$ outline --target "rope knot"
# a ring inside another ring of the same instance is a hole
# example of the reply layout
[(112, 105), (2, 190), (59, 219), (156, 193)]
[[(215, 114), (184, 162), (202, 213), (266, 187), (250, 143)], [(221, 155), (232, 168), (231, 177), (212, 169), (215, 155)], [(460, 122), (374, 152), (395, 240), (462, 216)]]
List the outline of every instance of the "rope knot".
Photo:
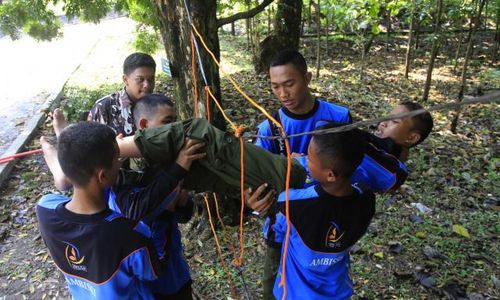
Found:
[(242, 125), (238, 127), (235, 130), (235, 136), (238, 138), (240, 138), (243, 134), (245, 130), (245, 127)]

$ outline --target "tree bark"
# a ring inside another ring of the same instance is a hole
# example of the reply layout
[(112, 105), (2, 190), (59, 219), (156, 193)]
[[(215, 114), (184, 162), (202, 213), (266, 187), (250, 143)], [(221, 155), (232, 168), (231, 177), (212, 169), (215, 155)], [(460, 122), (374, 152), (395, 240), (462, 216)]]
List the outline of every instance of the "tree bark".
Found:
[(422, 101), (427, 101), (429, 95), (432, 77), (432, 74), (436, 57), (439, 49), (440, 43), (440, 37), (439, 35), (441, 23), (441, 16), (443, 4), (443, 0), (438, 0), (438, 8), (436, 17), (435, 32), (435, 36), (432, 47), (431, 56), (429, 64), (427, 71), (427, 76), (425, 85), (423, 95)]
[(410, 66), (412, 57), (411, 57), (413, 38), (413, 30), (415, 22), (415, 18), (416, 12), (415, 12), (417, 4), (415, 0), (412, 2), (411, 17), (409, 33), (407, 48), (405, 62), (405, 72), (404, 76), (407, 80), (409, 74)]
[(389, 50), (390, 35), (391, 31), (391, 14), (389, 8), (387, 11), (387, 24), (386, 41), (386, 52), (390, 51)]
[(284, 49), (298, 49), (300, 37), (300, 30), (303, 0), (278, 0), (276, 12), (273, 24), (273, 33), (265, 38), (260, 44), (260, 48), (258, 54), (258, 58), (254, 62), (255, 71), (259, 73), (267, 71), (270, 61), (275, 54)]
[(416, 51), (419, 47), (420, 30), (420, 24), (419, 19), (416, 20), (415, 37), (415, 49)]
[[(466, 76), (468, 64), (473, 51), (475, 36), (475, 32), (481, 25), (480, 19), (486, 0), (479, 0), (479, 7), (475, 16), (474, 21), (475, 19), (474, 25), (472, 28), (470, 38), (468, 44), (464, 62), (462, 70), (461, 79), (461, 84), (457, 100), (457, 102), (461, 102), (464, 96), (466, 84)], [(461, 110), (462, 109), (458, 108), (455, 113), (455, 115), (450, 128), (453, 133), (456, 133), (459, 117)]]
[(495, 64), (497, 61), (497, 57), (500, 40), (500, 29), (499, 25), (500, 21), (500, 4), (497, 8), (496, 15), (496, 26), (494, 40), (494, 44), (492, 50), (491, 58), (492, 64)]
[[(240, 19), (247, 19), (252, 18), (257, 14), (261, 12), (270, 4), (275, 0), (264, 0), (262, 3), (256, 6), (255, 7), (244, 12), (237, 13), (231, 16), (217, 20), (217, 27), (220, 27), (226, 24), (228, 24)], [(247, 2), (248, 8), (252, 2), (248, 1), (247, 0), (246, 4)]]
[[(361, 81), (363, 80), (365, 63), (367, 57), (372, 44), (374, 39), (374, 35), (370, 31), (368, 40), (367, 41), (363, 46), (362, 50), (361, 63), (359, 78), (360, 82)], [(363, 35), (364, 38), (366, 38), (366, 31)]]
[(461, 19), (460, 22), (459, 26), (460, 26), (459, 40), (457, 47), (457, 49), (455, 55), (453, 72), (455, 73), (458, 66), (458, 61), (460, 54), (462, 46), (464, 36), (463, 29), (463, 25)]
[(320, 0), (317, 0), (316, 18), (317, 20), (317, 51), (316, 56), (317, 54), (316, 61), (316, 77), (319, 78), (320, 74), (321, 54), (321, 13)]
[(325, 32), (326, 30), (326, 54), (328, 57), (329, 53), (329, 30), (330, 26), (329, 17), (329, 12), (327, 12), (326, 17)]
[[(193, 76), (191, 69), (191, 29), (188, 19), (188, 14), (182, 0), (173, 0), (163, 1), (159, 0), (154, 2), (159, 22), (159, 28), (168, 59), (170, 60), (175, 89), (176, 106), (178, 113), (182, 119), (192, 117), (194, 109)], [(207, 45), (219, 60), (220, 54), (216, 13), (216, 0), (190, 0), (190, 9), (193, 23), (203, 37)], [(219, 71), (216, 65), (200, 45), (200, 54), (208, 85), (216, 98), (221, 102)], [(198, 100), (199, 112), (206, 112), (204, 97), (205, 93), (204, 88), (205, 84), (199, 71), (197, 71), (199, 102)], [(210, 104), (211, 120), (215, 126), (225, 129), (224, 121), (219, 111), (215, 109), (215, 106), (211, 100)]]
[(308, 5), (308, 24), (307, 29), (309, 30), (312, 24), (312, 2), (314, 1), (310, 0), (309, 0)]
[(269, 35), (271, 32), (271, 10), (268, 10), (267, 19), (267, 34)]

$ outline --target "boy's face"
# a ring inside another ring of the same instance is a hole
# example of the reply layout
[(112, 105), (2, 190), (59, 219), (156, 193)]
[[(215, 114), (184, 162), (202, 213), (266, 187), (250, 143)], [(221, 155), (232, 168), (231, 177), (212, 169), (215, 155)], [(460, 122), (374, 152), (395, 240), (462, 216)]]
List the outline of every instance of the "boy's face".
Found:
[(159, 105), (156, 110), (156, 113), (152, 116), (148, 118), (141, 118), (139, 121), (139, 129), (150, 128), (156, 128), (162, 125), (168, 124), (176, 121), (177, 116), (175, 108), (171, 107), (167, 105)]
[[(416, 131), (412, 129), (414, 125), (411, 117), (407, 117), (388, 121), (381, 122), (378, 127), (375, 133), (376, 136), (382, 138), (390, 138), (397, 144), (403, 146), (409, 147), (413, 145), (420, 139), (420, 134)], [(390, 112), (390, 115), (394, 115), (408, 112), (408, 109), (404, 105), (399, 105)]]
[(323, 167), (322, 161), (324, 160), (318, 153), (318, 148), (313, 137), (309, 144), (308, 149), (307, 162), (310, 176), (314, 179), (320, 183), (331, 181), (331, 176), (333, 175), (333, 171), (331, 169)]
[(153, 92), (155, 85), (155, 69), (148, 67), (139, 67), (129, 74), (128, 75), (124, 74), (123, 76), (123, 80), (125, 84), (127, 93), (132, 101), (136, 101), (144, 96)]
[(174, 108), (167, 105), (161, 105), (157, 107), (157, 112), (152, 117), (148, 118), (147, 127), (150, 128), (154, 128), (158, 127), (162, 125), (168, 124), (176, 121), (176, 111)]
[(299, 71), (291, 63), (283, 65), (274, 66), (269, 69), (270, 78), (272, 91), (276, 97), (280, 100), (282, 106), (286, 108), (293, 113), (302, 114), (307, 112), (303, 112), (304, 106), (308, 107), (307, 103), (309, 92), (308, 85), (312, 76), (310, 72), (303, 74)]

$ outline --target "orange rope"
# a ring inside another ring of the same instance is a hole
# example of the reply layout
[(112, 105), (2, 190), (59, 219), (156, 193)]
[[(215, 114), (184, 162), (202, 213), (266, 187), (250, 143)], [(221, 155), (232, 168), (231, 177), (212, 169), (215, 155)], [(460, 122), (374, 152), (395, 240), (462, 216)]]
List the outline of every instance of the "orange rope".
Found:
[(211, 215), (210, 209), (208, 201), (207, 196), (206, 194), (203, 195), (207, 209), (208, 216), (212, 231), (216, 244), (219, 257), (224, 270), (230, 282), (231, 294), (234, 298), (238, 298), (235, 291), (234, 284), (231, 277), (223, 258), (222, 253), (218, 239), (217, 234), (215, 230)]
[(289, 240), (290, 232), (290, 227), (289, 204), (289, 192), (291, 172), (291, 162), (290, 147), (288, 139), (285, 139), (285, 146), (287, 154), (287, 169), (285, 191), (285, 204), (286, 222), (287, 226), (286, 231), (285, 242), (283, 250), (282, 261), (282, 268), (280, 285), (283, 285), (283, 295), (282, 300), (286, 298), (287, 289), (286, 286), (286, 259), (288, 251)]
[(191, 34), (191, 54), (192, 52), (191, 59), (191, 64), (193, 80), (194, 88), (194, 116), (198, 118), (198, 98), (197, 81), (196, 74), (195, 59), (195, 55), (194, 36), (195, 35)]
[(206, 87), (206, 90), (211, 98), (213, 99), (217, 107), (218, 107), (224, 118), (231, 126), (235, 132), (239, 129), (238, 128), (235, 124), (235, 123), (231, 121), (227, 115), (225, 113), (222, 107), (211, 91), (209, 87)]
[[(244, 249), (243, 229), (244, 209), (245, 204), (244, 187), (244, 144), (243, 137), (239, 136), (240, 144), (240, 192), (241, 198), (240, 219), (239, 234), (240, 250), (240, 254), (239, 258), (234, 260), (234, 265), (239, 266), (243, 265)], [(241, 128), (241, 126), (238, 130), (237, 134), (241, 135), (239, 131)]]
[[(287, 153), (287, 169), (285, 197), (285, 201), (287, 228), (285, 242), (285, 246), (283, 252), (282, 269), (281, 280), (280, 285), (284, 285), (284, 290), (283, 299), (285, 299), (286, 293), (286, 283), (285, 279), (286, 275), (285, 271), (286, 267), (286, 258), (288, 250), (289, 237), (290, 233), (289, 206), (289, 192), (291, 169), (291, 163), (290, 148), (289, 144), (288, 139), (285, 138), (285, 142)], [(238, 92), (253, 105), (259, 110), (279, 128), (283, 136), (285, 137), (285, 132), (283, 126), (274, 118), (262, 107), (246, 94), (237, 83), (233, 80), (231, 76), (224, 71), (212, 51), (209, 49), (200, 33), (198, 31), (196, 27), (191, 22), (191, 25), (196, 34), (199, 38), (203, 46), (210, 55), (221, 71), (230, 81)]]
[(218, 219), (221, 224), (223, 231), (225, 237), (228, 242), (228, 245), (233, 254), (233, 257), (236, 258), (236, 251), (234, 245), (230, 236), (221, 217), (219, 212), (218, 201), (216, 193), (213, 193), (214, 201), (215, 199), (216, 212)]
[(206, 102), (206, 110), (208, 123), (211, 123), (210, 108), (210, 103), (209, 86), (205, 86)]

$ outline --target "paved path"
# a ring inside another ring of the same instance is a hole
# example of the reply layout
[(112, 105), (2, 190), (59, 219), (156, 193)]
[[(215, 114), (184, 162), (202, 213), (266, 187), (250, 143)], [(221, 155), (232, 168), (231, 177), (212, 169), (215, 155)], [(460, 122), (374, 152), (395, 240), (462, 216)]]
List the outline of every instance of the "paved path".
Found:
[[(104, 21), (99, 24), (88, 24), (66, 25), (63, 31), (63, 37), (51, 42), (38, 42), (27, 36), (15, 41), (6, 36), (0, 38), (0, 152), (0, 156), (23, 130), (25, 125), (45, 101), (49, 94), (58, 92), (70, 76), (82, 62), (88, 60), (88, 56), (95, 48), (100, 46), (101, 42), (106, 43), (118, 36), (131, 36), (136, 24), (127, 18), (123, 17)], [(113, 48), (111, 47), (108, 52), (113, 57)]]

